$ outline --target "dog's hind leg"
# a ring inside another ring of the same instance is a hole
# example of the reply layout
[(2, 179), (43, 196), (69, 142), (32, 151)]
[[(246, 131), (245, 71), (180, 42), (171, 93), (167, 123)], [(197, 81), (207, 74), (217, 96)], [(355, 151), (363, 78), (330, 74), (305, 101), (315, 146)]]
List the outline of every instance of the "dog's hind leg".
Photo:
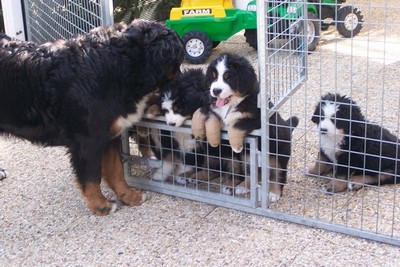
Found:
[(125, 180), (123, 167), (120, 154), (119, 147), (119, 139), (114, 139), (109, 143), (107, 147), (103, 153), (102, 160), (102, 176), (108, 185), (115, 193), (117, 197), (124, 205), (135, 206), (140, 204), (146, 200), (146, 194), (140, 191), (135, 190), (129, 187)]

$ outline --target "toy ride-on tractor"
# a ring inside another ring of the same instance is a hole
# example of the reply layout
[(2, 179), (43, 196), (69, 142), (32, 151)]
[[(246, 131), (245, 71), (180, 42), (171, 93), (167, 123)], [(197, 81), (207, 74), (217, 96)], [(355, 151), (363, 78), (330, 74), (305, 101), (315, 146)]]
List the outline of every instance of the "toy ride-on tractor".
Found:
[[(240, 2), (241, 7), (234, 7), (231, 0), (181, 0), (181, 7), (172, 8), (170, 14), (170, 19), (166, 21), (167, 26), (174, 30), (181, 36), (185, 46), (186, 54), (186, 59), (189, 63), (198, 64), (205, 62), (211, 54), (213, 49), (222, 41), (225, 41), (241, 30), (245, 30), (246, 42), (252, 47), (257, 49), (257, 24), (256, 1), (244, 0)], [(268, 39), (272, 34), (285, 32), (287, 37), (289, 32), (293, 32), (297, 29), (291, 29), (297, 20), (301, 17), (302, 7), (298, 2), (292, 1), (278, 1), (286, 3), (273, 6), (269, 6), (269, 13), (271, 13), (280, 21), (284, 21), (284, 23), (279, 23), (279, 27), (276, 27), (277, 23), (272, 22), (268, 22)]]
[(348, 38), (356, 36), (361, 30), (363, 25), (363, 16), (360, 10), (356, 7), (349, 5), (344, 4), (347, 0), (308, 0), (308, 7), (307, 5), (309, 19), (317, 19), (321, 21), (321, 29), (326, 30), (331, 25), (335, 25), (338, 32), (344, 37)]

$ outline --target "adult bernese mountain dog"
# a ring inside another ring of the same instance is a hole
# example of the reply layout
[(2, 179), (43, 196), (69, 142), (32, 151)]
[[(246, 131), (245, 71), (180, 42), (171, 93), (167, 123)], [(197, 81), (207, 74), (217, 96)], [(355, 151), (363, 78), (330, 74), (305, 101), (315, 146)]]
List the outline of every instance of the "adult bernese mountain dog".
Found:
[(400, 140), (386, 129), (365, 119), (358, 104), (349, 97), (337, 94), (328, 93), (322, 97), (315, 109), (312, 120), (318, 127), (320, 138), (320, 151), (316, 163), (308, 170), (308, 174), (317, 176), (332, 172), (334, 177), (330, 179), (324, 189), (329, 193), (341, 192), (347, 190), (359, 190), (366, 184), (373, 185), (394, 184), (400, 172), (400, 163), (399, 159), (400, 153)]
[(100, 189), (101, 177), (114, 190), (118, 200), (126, 205), (137, 205), (146, 199), (145, 194), (129, 188), (125, 180), (119, 149), (119, 138), (121, 131), (141, 119), (148, 100), (153, 92), (162, 87), (171, 80), (179, 69), (184, 57), (184, 51), (182, 42), (178, 35), (161, 23), (136, 20), (128, 25), (121, 23), (108, 27), (99, 27), (87, 33), (68, 40), (62, 40), (41, 44), (12, 40), (4, 35), (0, 42), (0, 133), (26, 139), (36, 144), (47, 146), (66, 146), (83, 195), (91, 211), (97, 215), (106, 215), (116, 210), (117, 205), (104, 197)]
[[(206, 138), (211, 147), (207, 149), (212, 157), (223, 158), (218, 161), (221, 166), (213, 166), (212, 169), (233, 173), (235, 189), (233, 190), (229, 187), (223, 187), (222, 192), (228, 194), (246, 194), (249, 190), (249, 179), (244, 177), (250, 164), (245, 160), (249, 159), (248, 150), (244, 144), (244, 138), (254, 130), (261, 127), (260, 109), (258, 103), (259, 84), (255, 70), (246, 58), (228, 53), (223, 53), (209, 63), (206, 73), (206, 81), (210, 96), (209, 103), (195, 112), (192, 121), (192, 134), (199, 139)], [(277, 111), (269, 120), (269, 145), (270, 183), (269, 198), (271, 202), (279, 201), (283, 187), (286, 182), (287, 167), (291, 152), (291, 141), (293, 129), (298, 125), (299, 120), (295, 115), (285, 121)], [(223, 144), (219, 147), (221, 143), (221, 127), (226, 127), (230, 146)], [(198, 173), (198, 177), (204, 177)], [(269, 102), (270, 108), (273, 103)]]

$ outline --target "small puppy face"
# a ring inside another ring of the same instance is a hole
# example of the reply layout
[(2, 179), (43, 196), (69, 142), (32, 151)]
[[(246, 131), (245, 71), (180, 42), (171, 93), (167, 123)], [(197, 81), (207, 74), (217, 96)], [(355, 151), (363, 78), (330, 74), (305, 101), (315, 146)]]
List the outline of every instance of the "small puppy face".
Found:
[(214, 70), (213, 69), (212, 74), (214, 81), (211, 83), (210, 88), (210, 93), (212, 97), (222, 99), (227, 99), (234, 94), (230, 85), (229, 82), (232, 82), (234, 78), (234, 73), (233, 73), (227, 69), (226, 62), (226, 58), (222, 58), (222, 60), (217, 63)]
[(326, 135), (331, 137), (339, 135), (343, 135), (344, 132), (343, 129), (339, 129), (337, 124), (336, 115), (339, 110), (339, 105), (334, 102), (326, 101), (328, 102), (322, 102), (320, 106), (320, 114), (318, 117), (315, 113), (313, 117), (313, 122), (317, 123), (318, 125), (318, 129), (321, 135)]
[(173, 126), (179, 127), (183, 124), (185, 120), (186, 120), (191, 117), (189, 116), (185, 116), (185, 115), (181, 113), (183, 112), (177, 105), (177, 104), (172, 98), (171, 92), (167, 92), (163, 95), (161, 104), (162, 110), (165, 116), (166, 122), (168, 125)]

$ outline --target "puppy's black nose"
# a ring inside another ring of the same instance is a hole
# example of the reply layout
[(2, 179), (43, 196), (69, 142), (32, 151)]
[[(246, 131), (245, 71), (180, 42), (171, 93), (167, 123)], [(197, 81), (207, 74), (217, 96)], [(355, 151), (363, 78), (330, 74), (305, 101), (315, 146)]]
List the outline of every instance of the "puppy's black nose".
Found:
[(222, 91), (222, 89), (216, 88), (214, 88), (213, 91), (214, 96), (218, 96)]
[(177, 125), (175, 124), (177, 123), (171, 122), (169, 123), (168, 124), (168, 125), (173, 126)]
[(328, 132), (327, 128), (320, 128), (320, 132), (323, 134), (326, 134)]

